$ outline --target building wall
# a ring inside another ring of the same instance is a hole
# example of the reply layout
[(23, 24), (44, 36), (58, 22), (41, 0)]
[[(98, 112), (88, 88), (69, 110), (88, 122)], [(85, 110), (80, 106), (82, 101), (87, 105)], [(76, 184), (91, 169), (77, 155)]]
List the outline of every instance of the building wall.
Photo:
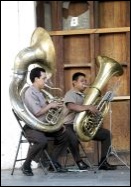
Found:
[[(28, 47), (30, 44), (30, 39), (33, 32), (36, 26), (35, 3), (34, 1), (10, 1), (12, 2), (6, 1), (1, 1), (1, 8), (2, 14), (1, 12), (2, 17), (1, 21), (2, 21), (1, 25), (2, 29), (1, 40), (2, 38), (1, 51), (2, 51), (1, 66), (2, 69), (1, 74), (2, 81), (1, 82), (1, 90), (2, 88), (1, 95), (1, 103), (2, 101), (1, 108), (2, 119), (1, 124), (1, 159), (1, 169), (7, 169), (12, 167), (16, 151), (20, 133), (20, 130), (18, 125), (12, 113), (9, 95), (9, 86), (12, 78), (13, 72), (13, 67), (16, 55), (24, 48)], [(24, 150), (20, 152), (22, 152), (26, 154), (26, 150)], [(16, 167), (18, 166), (19, 168), (20, 163), (18, 163)]]

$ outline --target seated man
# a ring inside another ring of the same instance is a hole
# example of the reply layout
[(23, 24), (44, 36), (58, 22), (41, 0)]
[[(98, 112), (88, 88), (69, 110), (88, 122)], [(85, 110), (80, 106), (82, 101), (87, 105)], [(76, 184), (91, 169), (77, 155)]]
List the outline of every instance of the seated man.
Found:
[[(89, 167), (88, 165), (81, 160), (79, 150), (79, 143), (78, 138), (73, 129), (73, 124), (75, 117), (78, 112), (87, 111), (89, 111), (95, 114), (96, 114), (99, 112), (94, 105), (83, 105), (84, 97), (84, 92), (87, 85), (86, 84), (86, 75), (80, 72), (76, 72), (72, 77), (73, 88), (67, 92), (64, 99), (66, 107), (64, 112), (66, 117), (65, 117), (64, 121), (66, 121), (64, 123), (68, 132), (69, 140), (69, 145), (70, 149), (79, 168), (80, 169), (85, 169)], [(99, 169), (109, 170), (113, 170), (117, 168), (115, 167), (117, 166), (111, 165), (106, 161), (106, 156), (109, 148), (111, 144), (110, 135), (110, 134), (109, 130), (102, 128), (100, 128), (97, 132), (93, 139), (93, 140), (100, 141), (101, 141), (101, 158), (100, 165)]]
[[(26, 160), (23, 165), (22, 170), (24, 174), (29, 175), (33, 175), (33, 173), (31, 167), (31, 161), (35, 159), (36, 155), (44, 148), (46, 148), (47, 144), (47, 136), (51, 136), (55, 138), (55, 142), (56, 146), (53, 152), (52, 156), (52, 160), (54, 164), (58, 171), (65, 171), (65, 169), (61, 167), (60, 163), (58, 161), (59, 156), (67, 149), (68, 139), (67, 133), (65, 129), (63, 127), (59, 130), (51, 133), (45, 132), (39, 130), (35, 130), (32, 128), (26, 125), (24, 128), (26, 135), (27, 139), (31, 142), (33, 142), (33, 144), (29, 150)], [(25, 91), (24, 102), (27, 107), (39, 120), (44, 121), (45, 119), (45, 114), (52, 108), (58, 109), (57, 108), (62, 106), (62, 104), (60, 103), (52, 102), (48, 104), (46, 103), (46, 99), (40, 89), (44, 89), (45, 80), (47, 79), (45, 70), (43, 68), (37, 67), (33, 69), (32, 69), (30, 73), (30, 79), (32, 83), (32, 85)]]

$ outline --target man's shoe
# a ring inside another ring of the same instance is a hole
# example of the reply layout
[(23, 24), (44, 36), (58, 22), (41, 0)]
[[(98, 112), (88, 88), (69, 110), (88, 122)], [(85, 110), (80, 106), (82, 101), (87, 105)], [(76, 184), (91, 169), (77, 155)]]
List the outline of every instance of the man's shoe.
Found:
[(106, 161), (101, 165), (102, 164), (98, 164), (102, 166), (99, 167), (99, 170), (113, 170), (117, 169), (117, 166), (113, 165), (111, 165)]
[[(67, 172), (68, 170), (67, 169), (62, 167), (60, 163), (56, 162), (53, 163), (55, 168), (56, 168), (57, 172)], [(48, 170), (50, 171), (54, 171), (54, 167), (53, 169), (52, 165), (50, 165)]]
[(82, 161), (78, 161), (77, 164), (80, 170), (85, 170), (89, 168), (89, 167), (85, 162), (81, 160)]
[(28, 176), (33, 176), (34, 175), (30, 166), (28, 165), (29, 166), (23, 165), (22, 168), (23, 173)]

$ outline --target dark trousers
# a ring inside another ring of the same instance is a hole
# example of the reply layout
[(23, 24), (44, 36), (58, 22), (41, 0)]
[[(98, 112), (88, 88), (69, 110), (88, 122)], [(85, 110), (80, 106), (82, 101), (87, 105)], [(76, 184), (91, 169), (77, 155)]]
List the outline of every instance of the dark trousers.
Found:
[(100, 128), (97, 132), (93, 139), (93, 140), (98, 141), (102, 142), (101, 143), (101, 161), (105, 159), (107, 154), (110, 150), (109, 151), (111, 144), (111, 134), (109, 130), (108, 129)]
[(54, 137), (55, 145), (55, 147), (52, 154), (52, 160), (53, 162), (57, 162), (58, 161), (58, 157), (62, 155), (65, 150), (67, 149), (68, 143), (68, 136), (66, 131), (63, 132), (63, 128), (62, 128), (58, 131), (51, 133), (44, 132), (35, 130), (30, 128), (31, 127), (26, 127), (25, 132), (27, 138), (29, 142), (33, 143), (33, 144), (30, 148), (28, 152), (26, 160), (28, 162), (32, 162), (30, 161), (35, 160), (35, 157), (40, 154), (43, 149), (46, 148), (46, 147), (48, 143), (48, 138), (46, 137)]
[[(103, 160), (106, 156), (109, 148), (111, 144), (110, 131), (106, 129), (102, 128), (100, 128), (97, 132), (94, 138), (93, 139), (93, 140), (98, 141), (102, 142), (101, 143), (101, 160)], [(79, 147), (79, 141), (77, 136), (73, 129), (73, 124), (69, 124), (67, 125), (66, 123), (65, 127), (66, 126), (68, 134), (69, 142), (69, 147), (71, 151), (75, 161), (77, 162), (78, 161), (82, 158), (80, 158)]]
[(79, 141), (77, 136), (73, 129), (73, 124), (69, 124), (67, 125), (68, 124), (65, 125), (67, 130), (69, 142), (69, 148), (72, 154), (75, 161), (77, 162), (81, 160), (80, 156), (79, 147)]

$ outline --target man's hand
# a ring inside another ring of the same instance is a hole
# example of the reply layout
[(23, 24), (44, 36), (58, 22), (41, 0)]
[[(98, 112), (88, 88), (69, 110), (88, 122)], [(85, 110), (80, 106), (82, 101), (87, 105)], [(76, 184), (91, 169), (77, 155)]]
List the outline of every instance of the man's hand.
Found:
[(95, 115), (97, 115), (99, 112), (100, 111), (96, 109), (96, 106), (90, 105), (87, 106), (87, 111), (89, 111)]
[(63, 107), (63, 103), (53, 102), (52, 102), (48, 105), (50, 105), (50, 108), (56, 108)]

